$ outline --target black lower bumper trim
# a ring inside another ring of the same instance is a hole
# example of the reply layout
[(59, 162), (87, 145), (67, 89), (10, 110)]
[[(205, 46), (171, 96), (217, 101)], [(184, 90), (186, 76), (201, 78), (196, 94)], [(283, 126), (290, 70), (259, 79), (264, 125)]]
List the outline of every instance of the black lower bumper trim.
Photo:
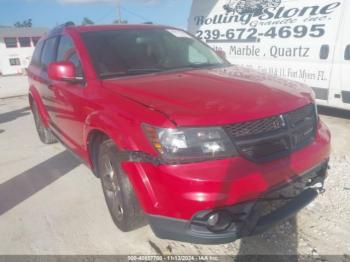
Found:
[(244, 211), (246, 215), (243, 221), (240, 223), (233, 224), (231, 228), (225, 232), (216, 233), (206, 230), (205, 226), (199, 227), (194, 222), (197, 215), (204, 212), (200, 212), (191, 220), (185, 220), (153, 215), (148, 215), (149, 223), (156, 236), (160, 238), (200, 244), (220, 244), (232, 242), (240, 238), (261, 233), (276, 224), (292, 216), (311, 202), (317, 197), (320, 188), (314, 188), (311, 186), (324, 182), (328, 165), (327, 161), (306, 173), (289, 184), (285, 185), (266, 193), (266, 195), (275, 194), (283, 194), (288, 189), (295, 187), (299, 188), (301, 184), (305, 186), (295, 195), (291, 197), (279, 207), (265, 214), (264, 202), (266, 201), (266, 198), (240, 204), (224, 208), (234, 212)]
[(307, 189), (300, 194), (296, 197), (291, 200), (288, 204), (280, 208), (274, 212), (269, 215), (264, 216), (260, 218), (252, 234), (257, 234), (261, 233), (270, 228), (275, 224), (292, 216), (311, 202), (318, 196), (318, 192), (314, 189)]
[(160, 216), (148, 215), (148, 220), (151, 227), (153, 231), (156, 236), (162, 239), (169, 239), (178, 241), (194, 243), (199, 244), (219, 244), (232, 242), (239, 237), (234, 233), (216, 234), (213, 233), (205, 234), (198, 233), (192, 230), (191, 231), (190, 221), (165, 217)]
[(216, 234), (211, 232), (204, 234), (199, 233), (191, 230), (190, 221), (170, 218), (160, 216), (148, 215), (148, 219), (151, 227), (156, 236), (163, 239), (168, 239), (199, 244), (220, 244), (232, 242), (242, 237), (259, 234), (270, 228), (274, 225), (292, 216), (311, 202), (317, 197), (318, 193), (315, 189), (308, 189), (292, 200), (286, 205), (274, 212), (259, 219), (258, 223), (252, 232), (248, 234), (241, 234), (237, 232), (232, 232)]

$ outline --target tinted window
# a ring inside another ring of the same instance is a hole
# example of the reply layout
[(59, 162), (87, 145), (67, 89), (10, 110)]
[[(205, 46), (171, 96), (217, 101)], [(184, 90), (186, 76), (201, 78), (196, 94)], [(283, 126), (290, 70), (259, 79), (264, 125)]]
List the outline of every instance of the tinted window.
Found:
[(19, 37), (20, 48), (21, 47), (29, 47), (31, 46), (31, 42), (30, 37)]
[(69, 56), (69, 53), (74, 52), (75, 50), (73, 43), (70, 38), (66, 36), (62, 36), (59, 43), (57, 55), (57, 61), (65, 61), (67, 60), (67, 56)]
[(345, 50), (344, 59), (346, 60), (350, 60), (350, 45), (348, 45)]
[(42, 41), (38, 43), (35, 49), (32, 57), (31, 64), (35, 65), (36, 66), (40, 66), (40, 58), (42, 47), (44, 42)]
[(42, 66), (44, 70), (46, 70), (48, 65), (52, 62), (55, 61), (56, 51), (57, 39), (56, 37), (46, 40), (45, 42), (42, 53), (41, 58), (41, 66)]
[(180, 30), (152, 29), (130, 29), (128, 30), (118, 30), (110, 31), (88, 32), (82, 34), (85, 43), (92, 59), (97, 72), (100, 76), (105, 78), (133, 74), (140, 74), (150, 72), (160, 71), (191, 67), (202, 67), (219, 66), (228, 65), (214, 51), (195, 38), (185, 32)]
[(13, 48), (17, 47), (17, 38), (6, 38), (4, 39), (6, 47), (9, 48)]
[(59, 43), (57, 55), (57, 61), (68, 61), (72, 62), (75, 66), (76, 70), (76, 74), (78, 77), (82, 77), (83, 75), (81, 64), (75, 48), (73, 43), (70, 37), (66, 36), (62, 36)]
[(196, 49), (191, 46), (190, 45), (188, 52), (188, 58), (190, 63), (206, 63), (208, 62), (207, 58), (203, 55)]

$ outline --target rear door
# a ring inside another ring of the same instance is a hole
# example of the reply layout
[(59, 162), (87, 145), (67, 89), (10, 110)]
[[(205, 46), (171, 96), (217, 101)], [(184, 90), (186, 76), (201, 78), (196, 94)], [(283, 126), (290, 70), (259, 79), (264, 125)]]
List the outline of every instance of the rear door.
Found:
[(50, 63), (55, 61), (58, 41), (58, 37), (55, 36), (47, 39), (44, 43), (43, 49), (41, 54), (40, 65), (41, 70), (40, 71), (40, 81), (39, 88), (42, 100), (47, 112), (49, 116), (49, 121), (51, 126), (55, 126), (55, 114), (54, 110), (55, 106), (55, 95), (53, 90), (53, 86), (51, 85), (51, 81), (48, 76), (47, 70)]
[[(84, 83), (73, 83), (65, 81), (52, 81), (51, 85), (54, 93), (54, 116), (55, 128), (61, 140), (80, 155), (83, 143), (83, 130), (86, 113), (85, 109), (88, 107), (87, 98), (88, 100), (87, 89)], [(70, 61), (75, 65), (76, 75), (78, 77), (84, 77), (83, 71), (79, 56), (72, 40), (67, 34), (60, 37), (57, 50), (57, 55), (56, 62), (65, 61)]]
[(41, 64), (40, 60), (43, 46), (44, 45), (44, 41), (39, 41), (37, 44), (32, 57), (31, 62), (28, 68), (28, 74), (30, 86), (32, 86), (39, 90), (39, 85), (41, 85), (42, 80), (40, 76), (41, 76)]

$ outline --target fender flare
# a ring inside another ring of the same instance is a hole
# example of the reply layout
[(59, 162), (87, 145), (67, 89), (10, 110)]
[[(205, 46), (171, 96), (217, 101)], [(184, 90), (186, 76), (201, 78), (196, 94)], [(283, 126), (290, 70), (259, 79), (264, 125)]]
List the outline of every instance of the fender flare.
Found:
[(123, 135), (122, 130), (120, 130), (119, 126), (115, 124), (117, 122), (112, 120), (113, 118), (102, 111), (97, 111), (92, 113), (86, 118), (83, 130), (83, 138), (85, 149), (88, 150), (89, 139), (91, 132), (98, 131), (106, 134), (110, 138), (114, 141), (118, 148), (123, 149), (127, 148), (127, 143)]
[[(125, 139), (123, 131), (116, 123), (113, 117), (102, 111), (97, 111), (89, 115), (86, 119), (83, 134), (83, 140), (86, 148), (86, 152), (88, 152), (88, 160), (92, 170), (96, 175), (91, 154), (90, 155), (89, 144), (90, 134), (95, 131), (98, 131), (103, 133), (113, 140), (119, 150), (118, 152), (118, 156), (121, 160), (135, 162), (146, 162), (158, 165), (157, 159), (150, 156), (142, 152), (132, 150), (134, 141)], [(145, 183), (148, 179), (147, 175), (143, 172), (137, 174), (131, 174), (125, 171), (125, 173), (129, 178), (135, 190), (135, 192), (144, 211), (147, 206), (145, 202), (151, 201), (155, 206), (155, 193), (152, 186), (148, 183)]]
[(49, 125), (49, 116), (45, 107), (40, 96), (39, 92), (32, 86), (31, 87), (30, 85), (28, 97), (29, 95), (29, 101), (31, 109), (33, 112), (33, 107), (32, 103), (34, 102), (37, 106), (39, 113), (40, 116), (45, 127), (48, 127)]

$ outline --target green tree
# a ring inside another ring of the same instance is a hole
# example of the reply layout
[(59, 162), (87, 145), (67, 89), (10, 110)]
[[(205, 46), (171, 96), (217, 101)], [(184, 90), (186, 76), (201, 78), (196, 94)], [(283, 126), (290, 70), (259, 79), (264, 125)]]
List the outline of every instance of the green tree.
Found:
[(86, 17), (84, 17), (82, 23), (80, 24), (85, 25), (93, 25), (94, 23), (92, 20)]
[(27, 19), (23, 21), (22, 22), (18, 21), (14, 24), (14, 26), (19, 28), (28, 27), (32, 27), (32, 19), (30, 18), (28, 19)]

